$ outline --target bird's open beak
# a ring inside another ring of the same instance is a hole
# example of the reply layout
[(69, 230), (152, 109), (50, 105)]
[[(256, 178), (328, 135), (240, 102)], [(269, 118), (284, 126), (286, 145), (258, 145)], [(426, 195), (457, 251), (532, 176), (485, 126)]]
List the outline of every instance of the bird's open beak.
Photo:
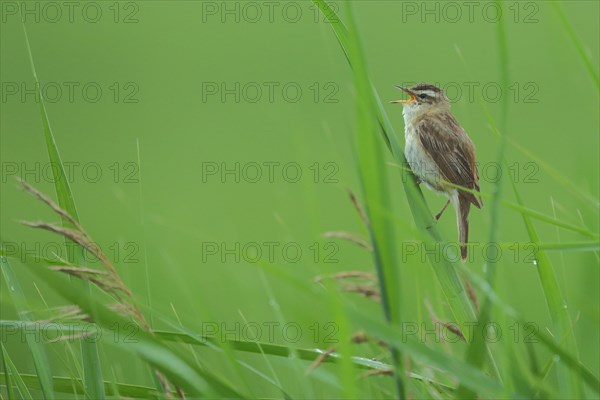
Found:
[(414, 94), (411, 90), (405, 87), (399, 85), (395, 85), (395, 87), (402, 90), (408, 94), (410, 99), (406, 100), (398, 100), (392, 101), (389, 103), (396, 104), (410, 104), (414, 101), (416, 96)]

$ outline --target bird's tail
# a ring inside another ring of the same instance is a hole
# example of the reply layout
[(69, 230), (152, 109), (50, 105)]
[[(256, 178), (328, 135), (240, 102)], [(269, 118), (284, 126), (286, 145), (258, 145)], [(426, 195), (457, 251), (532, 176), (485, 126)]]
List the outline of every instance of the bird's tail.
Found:
[(455, 193), (451, 198), (451, 200), (455, 209), (457, 218), (458, 238), (460, 247), (461, 259), (466, 260), (468, 252), (467, 248), (468, 240), (468, 230), (469, 232), (468, 220), (470, 209), (471, 201), (460, 193)]

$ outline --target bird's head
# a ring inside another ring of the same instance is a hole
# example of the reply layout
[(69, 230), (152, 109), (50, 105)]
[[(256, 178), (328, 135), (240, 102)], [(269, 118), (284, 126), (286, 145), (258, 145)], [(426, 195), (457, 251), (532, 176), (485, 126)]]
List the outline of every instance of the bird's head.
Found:
[(422, 83), (409, 88), (397, 85), (395, 86), (408, 94), (409, 99), (392, 101), (391, 103), (398, 104), (403, 104), (405, 111), (411, 114), (420, 114), (437, 110), (448, 110), (450, 106), (450, 102), (443, 90), (432, 84)]

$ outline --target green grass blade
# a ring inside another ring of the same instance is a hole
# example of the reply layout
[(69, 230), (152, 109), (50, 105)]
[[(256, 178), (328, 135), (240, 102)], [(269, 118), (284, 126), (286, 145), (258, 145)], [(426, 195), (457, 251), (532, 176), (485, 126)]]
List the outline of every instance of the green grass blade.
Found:
[(473, 367), (460, 359), (429, 347), (414, 337), (404, 334), (393, 327), (382, 323), (366, 313), (349, 305), (348, 312), (352, 317), (364, 327), (367, 334), (381, 339), (393, 346), (397, 346), (404, 352), (425, 365), (436, 368), (452, 376), (483, 398), (508, 398), (523, 397), (515, 393), (508, 392), (501, 383), (487, 376), (484, 372)]
[[(349, 6), (348, 57), (353, 66), (354, 85), (356, 89), (357, 135), (359, 170), (365, 201), (365, 209), (369, 223), (368, 227), (373, 247), (374, 263), (376, 267), (385, 317), (393, 325), (399, 324), (402, 320), (401, 307), (402, 303), (400, 283), (400, 266), (396, 260), (394, 226), (387, 215), (391, 209), (389, 188), (387, 186), (387, 171), (384, 161), (384, 157), (377, 133), (379, 128), (372, 97), (372, 90), (351, 6)], [(396, 349), (392, 347), (392, 353), (395, 365), (395, 379), (399, 398), (405, 398), (402, 354)]]
[[(274, 315), (279, 323), (283, 325), (287, 323), (278, 301), (273, 291), (271, 284), (264, 273), (263, 269), (258, 269), (258, 274), (262, 283), (265, 293), (267, 296)], [(294, 348), (290, 348), (290, 359), (293, 360), (291, 367), (295, 370), (298, 375), (303, 373), (302, 366), (296, 353)], [(303, 390), (302, 395), (306, 397), (314, 397), (314, 389), (311, 385), (307, 385)], [(351, 382), (349, 390), (355, 389)]]
[[(519, 210), (523, 220), (530, 240), (536, 247), (534, 253), (535, 259), (534, 264), (537, 268), (547, 304), (553, 321), (555, 335), (560, 339), (566, 336), (569, 349), (577, 354), (576, 342), (572, 334), (572, 322), (562, 295), (549, 258), (539, 246), (540, 240), (531, 218), (536, 218), (574, 231), (597, 239), (598, 234), (581, 228), (573, 229), (569, 224), (557, 223), (552, 218), (526, 208), (515, 183), (511, 179), (511, 185), (517, 201), (515, 205), (509, 204), (510, 207)], [(568, 395), (577, 397), (581, 396), (582, 390), (581, 383), (577, 378), (578, 369), (571, 369), (568, 379), (564, 377), (566, 372), (564, 368), (559, 373), (559, 380), (568, 385), (568, 389), (572, 390)], [(484, 113), (496, 137), (501, 138), (502, 133), (498, 131), (496, 124), (486, 105), (482, 103)], [(467, 65), (459, 49), (457, 48), (459, 56), (465, 65)], [(502, 164), (505, 168), (509, 167), (504, 159)], [(488, 286), (489, 292), (493, 290)]]
[[(276, 344), (234, 340), (228, 338), (227, 341), (235, 350), (245, 352), (259, 354), (263, 353), (270, 356), (289, 357), (295, 352), (299, 359), (312, 362), (320, 355), (324, 352), (324, 350), (314, 349), (295, 348), (292, 350), (289, 346), (285, 346)], [(196, 345), (207, 346), (209, 342), (217, 345), (219, 340), (211, 337), (192, 335), (186, 333), (162, 331), (156, 331), (156, 336), (162, 340), (187, 343)], [(360, 357), (352, 357), (352, 362), (357, 366), (361, 368), (382, 370), (389, 369), (390, 365), (371, 359)], [(338, 363), (341, 357), (338, 353), (333, 353), (323, 361), (326, 363)]]
[(553, 251), (578, 251), (593, 252), (600, 251), (600, 242), (584, 241), (578, 242), (570, 242), (548, 243), (538, 243), (537, 246), (540, 250)]
[(575, 194), (591, 206), (591, 209), (597, 212), (600, 206), (600, 200), (582, 189), (581, 186), (574, 183), (574, 180), (566, 176), (556, 168), (549, 163), (545, 161), (530, 150), (526, 148), (510, 137), (507, 139), (509, 144), (514, 148), (523, 154), (542, 168), (552, 177), (558, 182), (567, 187), (571, 192)]
[[(566, 334), (566, 339), (567, 347), (577, 355), (576, 342), (572, 334), (573, 328), (566, 301), (562, 294), (550, 260), (546, 253), (542, 250), (534, 251), (535, 263), (551, 317), (552, 317), (554, 334), (560, 342)], [(577, 379), (577, 374), (571, 370), (568, 377), (564, 376), (567, 372), (563, 366), (559, 366), (559, 377), (563, 375), (562, 381), (572, 398), (580, 398), (582, 394), (581, 380)], [(523, 220), (527, 230), (530, 239), (534, 244), (541, 243), (537, 231), (528, 216), (523, 215)], [(513, 191), (519, 204), (524, 204), (516, 186), (513, 181), (512, 185)]]
[[(168, 347), (149, 333), (141, 329), (136, 332), (135, 340), (123, 341), (125, 340), (106, 339), (106, 343), (136, 355), (156, 369), (160, 370), (173, 383), (186, 390), (192, 396), (242, 398), (240, 394), (226, 383), (207, 370), (202, 370), (194, 366), (182, 352)], [(67, 280), (62, 275), (44, 268), (40, 268), (25, 264), (33, 274), (43, 281), (59, 295), (73, 304), (77, 304), (83, 311), (90, 315), (94, 322), (100, 327), (107, 329), (116, 326), (127, 326), (131, 324), (130, 320), (111, 310), (94, 298), (86, 294), (86, 289), (73, 285), (68, 290), (64, 290)], [(101, 387), (104, 393), (104, 381)]]
[[(482, 368), (485, 360), (486, 344), (484, 338), (484, 328), (491, 319), (492, 315), (493, 304), (490, 298), (486, 297), (481, 308), (479, 315), (479, 319), (473, 341), (469, 346), (466, 356), (466, 361), (476, 368)], [(497, 25), (497, 34), (501, 81), (501, 86), (503, 90), (508, 90), (509, 83), (508, 56), (504, 21), (499, 21)], [(489, 238), (488, 243), (496, 243), (499, 223), (499, 214), (500, 202), (502, 198), (502, 180), (498, 179), (494, 186), (494, 194), (490, 208), (490, 216), (491, 221), (488, 236)], [(496, 272), (496, 260), (490, 258), (486, 263), (486, 281), (488, 286), (493, 289), (494, 288)], [(508, 116), (508, 97), (505, 95), (501, 105), (501, 130), (505, 132)], [(506, 146), (506, 139), (501, 135), (497, 153), (497, 165), (503, 165), (502, 162)], [(476, 394), (466, 388), (463, 381), (458, 391), (459, 398), (468, 398), (475, 397)], [(498, 1), (495, 2), (501, 11), (503, 5)], [(511, 387), (513, 382), (509, 381), (504, 383)], [(496, 374), (500, 376), (497, 366), (493, 365), (496, 370)], [(504, 377), (505, 380), (510, 379), (509, 376)]]
[[(523, 326), (530, 320), (521, 316), (519, 312), (503, 301), (493, 289), (488, 286), (487, 281), (472, 271), (469, 266), (461, 264), (457, 264), (459, 270), (470, 278), (474, 286), (493, 302), (497, 308)], [(551, 350), (551, 352), (560, 356), (565, 359), (566, 365), (582, 377), (583, 381), (588, 383), (594, 390), (598, 390), (600, 381), (582, 364), (557, 344), (547, 335), (537, 330), (536, 335), (542, 336), (539, 341)], [(314, 293), (314, 287), (308, 283), (290, 275), (288, 272), (282, 269), (270, 269), (273, 273), (285, 280), (303, 292), (310, 293)], [(421, 353), (418, 342), (413, 350), (419, 354)], [(378, 330), (374, 329), (373, 336), (379, 337)], [(468, 383), (468, 387), (474, 390), (473, 383), (464, 381)], [(287, 354), (283, 348), (280, 355), (285, 357)], [(307, 360), (314, 359), (314, 355), (308, 355)], [(241, 346), (253, 346), (246, 342)], [(547, 388), (546, 392), (553, 392), (551, 388)], [(263, 344), (263, 348), (267, 349), (269, 345)], [(466, 376), (459, 375), (458, 378), (466, 378)], [(303, 353), (301, 350), (299, 353), (302, 358)], [(508, 393), (508, 388), (503, 390)], [(448, 372), (453, 373), (452, 368)], [(401, 333), (399, 338), (403, 339)], [(555, 398), (560, 396), (550, 396)], [(569, 360), (576, 360), (572, 362)]]
[[(600, 393), (600, 379), (592, 374), (587, 367), (580, 362), (577, 358), (572, 355), (548, 335), (540, 330), (535, 330), (534, 334), (552, 353), (557, 355), (564, 359), (566, 365), (595, 391)], [(528, 320), (522, 316), (519, 312), (503, 301), (499, 297), (491, 287), (487, 283), (487, 281), (480, 277), (464, 265), (459, 265), (460, 270), (470, 277), (473, 284), (480, 291), (488, 298), (504, 313), (512, 318), (522, 326), (528, 323)], [(536, 372), (535, 360), (533, 360), (532, 371)], [(564, 335), (562, 341), (566, 341)]]
[(8, 365), (5, 357), (4, 356), (4, 351), (0, 351), (0, 357), (2, 361), (3, 370), (3, 374), (0, 376), (4, 377), (4, 381), (0, 383), (4, 383), (7, 389), (7, 395), (9, 400), (13, 400), (16, 399), (12, 380)]
[[(36, 87), (36, 93), (39, 97), (39, 107), (48, 157), (54, 168), (52, 168), (55, 188), (59, 204), (64, 209), (77, 221), (79, 220), (74, 200), (68, 179), (58, 149), (55, 138), (52, 132), (43, 96), (40, 89), (40, 85), (37, 74), (34, 62), (27, 32), (24, 23), (23, 28), (30, 64)], [(64, 216), (62, 220), (64, 226), (70, 226), (70, 222)]]
[(4, 344), (0, 343), (0, 347), (2, 355), (4, 365), (7, 367), (6, 372), (8, 374), (10, 373), (12, 379), (21, 395), (24, 400), (34, 400), (30, 393), (27, 386), (18, 372), (14, 364), (10, 358), (4, 346)]
[(575, 232), (582, 234), (591, 238), (597, 238), (599, 237), (598, 233), (593, 232), (585, 228), (562, 221), (542, 213), (529, 208), (525, 206), (521, 203), (513, 203), (502, 199), (501, 204), (506, 206), (519, 212), (522, 216), (526, 216), (528, 218), (536, 219), (543, 222)]
[[(544, 332), (536, 329), (535, 336), (555, 354), (560, 357), (560, 361), (565, 363), (571, 370), (573, 374), (580, 377), (582, 382), (585, 382), (593, 390), (598, 394), (600, 394), (600, 380), (598, 377), (594, 376), (592, 372), (575, 357), (570, 354), (559, 345), (554, 339)], [(582, 393), (581, 388), (577, 389)]]
[(600, 88), (600, 78), (598, 73), (598, 69), (594, 66), (592, 61), (583, 44), (575, 31), (566, 14), (560, 1), (551, 1), (550, 4), (554, 9), (558, 15), (561, 22), (568, 35), (576, 49), (578, 54), (582, 61), (588, 73), (594, 82), (597, 88)]
[[(314, 349), (294, 348), (293, 350), (288, 346), (279, 345), (270, 343), (261, 343), (253, 341), (245, 341), (233, 340), (228, 338), (227, 340), (234, 350), (258, 354), (263, 353), (272, 356), (288, 358), (294, 353), (299, 359), (312, 362), (325, 351), (321, 349)], [(205, 336), (195, 335), (187, 333), (162, 331), (156, 331), (156, 336), (162, 340), (186, 343), (208, 347), (209, 343), (218, 344), (221, 339)], [(354, 356), (350, 358), (353, 364), (362, 369), (389, 370), (391, 365), (372, 359)], [(342, 356), (338, 353), (334, 352), (324, 359), (322, 363), (339, 363)], [(445, 384), (426, 378), (411, 372), (408, 376), (414, 379), (421, 380), (427, 380), (439, 386), (446, 386)]]
[(8, 260), (13, 260), (16, 262), (22, 261), (31, 265), (35, 265), (40, 267), (55, 266), (72, 266), (72, 264), (51, 259), (38, 254), (35, 255), (27, 254), (20, 249), (19, 248), (5, 247), (3, 242), (0, 246), (0, 256), (5, 258)]
[[(259, 355), (263, 354), (276, 357), (288, 358), (294, 354), (301, 360), (312, 362), (320, 355), (324, 353), (324, 349), (317, 349), (299, 348), (263, 342), (237, 340), (227, 337), (226, 342), (236, 351)], [(76, 324), (63, 324), (55, 322), (49, 323), (38, 323), (32, 324), (19, 321), (5, 320), (0, 320), (0, 329), (6, 329), (35, 332), (42, 331), (55, 338), (63, 332), (76, 333), (84, 332), (87, 326)], [(159, 341), (193, 345), (218, 349), (223, 339), (215, 336), (204, 336), (186, 330), (181, 332), (167, 331), (155, 331), (154, 334)], [(350, 360), (359, 369), (388, 370), (393, 366), (376, 360), (362, 357), (354, 356)], [(130, 387), (132, 385), (117, 384), (120, 394), (131, 397), (138, 397), (146, 391), (158, 395), (161, 391), (150, 388)], [(61, 378), (53, 377), (56, 391), (73, 393), (72, 385), (65, 382), (68, 378)], [(454, 388), (433, 379), (424, 377), (415, 373), (409, 373), (408, 377), (422, 381), (426, 380), (436, 385), (450, 389)], [(342, 355), (334, 352), (324, 359), (323, 363), (337, 364), (341, 361)], [(162, 322), (173, 325), (176, 329), (185, 329), (165, 319), (157, 313), (157, 318)], [(36, 384), (29, 379), (25, 379), (29, 387), (38, 388), (40, 383)], [(77, 393), (83, 393), (82, 389), (77, 389)], [(113, 394), (107, 387), (107, 394)], [(106, 330), (107, 335), (114, 332)], [(75, 381), (81, 384), (81, 379)]]
[(348, 54), (348, 32), (344, 24), (341, 20), (337, 14), (333, 9), (327, 2), (319, 0), (312, 0), (314, 4), (318, 7), (320, 11), (327, 20), (330, 26), (331, 26), (343, 52), (349, 64), (351, 61)]
[[(45, 399), (54, 399), (54, 394), (51, 369), (45, 349), (42, 343), (37, 340), (35, 335), (26, 332), (25, 337), (28, 347), (32, 355), (34, 364), (41, 388)], [(26, 297), (6, 257), (0, 256), (0, 268), (9, 292), (20, 319), (27, 321), (33, 321), (28, 311), (30, 311)]]
[[(298, 348), (264, 342), (236, 340), (231, 338), (226, 338), (226, 342), (236, 351), (274, 356), (287, 358), (296, 352), (299, 359), (313, 362), (325, 350)], [(159, 330), (152, 333), (161, 341), (189, 344), (218, 349), (222, 338), (196, 334), (186, 329), (180, 332)], [(35, 324), (10, 320), (0, 320), (0, 329), (17, 329), (27, 331), (36, 332), (40, 330), (57, 336), (62, 332), (84, 332), (85, 326), (78, 326), (77, 324), (45, 323), (36, 322)], [(390, 365), (379, 361), (361, 357), (352, 357), (352, 361), (358, 368), (383, 370), (389, 369)], [(323, 361), (326, 363), (338, 363), (341, 357), (338, 353), (333, 353)], [(159, 317), (161, 321), (169, 324), (178, 329), (185, 329)]]
[[(105, 391), (108, 396), (119, 395), (122, 397), (144, 399), (159, 399), (162, 392), (157, 392), (154, 388), (136, 385), (126, 384), (120, 383), (104, 382), (105, 387)], [(55, 390), (59, 393), (76, 395), (77, 394), (84, 394), (83, 383), (81, 379), (70, 377), (62, 377), (56, 376), (52, 378)], [(39, 390), (40, 386), (38, 381), (36, 375), (26, 374), (20, 374), (23, 381), (28, 387), (34, 390)], [(5, 374), (0, 374), (0, 385), (4, 385), (7, 383)], [(74, 380), (76, 384), (73, 385)]]
[[(56, 143), (50, 124), (35, 66), (26, 28), (24, 22), (22, 25), (32, 72), (35, 82), (36, 88), (36, 92), (39, 97), (39, 107), (49, 160), (55, 168), (51, 168), (53, 175), (53, 180), (59, 205), (65, 210), (78, 222), (79, 220), (73, 196)], [(81, 341), (81, 349), (86, 389), (86, 395), (92, 399), (101, 399), (105, 397), (104, 387), (102, 377), (102, 371), (97, 346), (94, 342)], [(83, 258), (81, 252), (76, 251), (68, 255), (72, 257), (69, 261), (76, 265), (83, 265)], [(76, 283), (86, 290), (88, 296), (91, 292), (91, 289), (87, 281), (83, 280)], [(62, 225), (69, 228), (72, 224), (64, 217), (62, 219)]]

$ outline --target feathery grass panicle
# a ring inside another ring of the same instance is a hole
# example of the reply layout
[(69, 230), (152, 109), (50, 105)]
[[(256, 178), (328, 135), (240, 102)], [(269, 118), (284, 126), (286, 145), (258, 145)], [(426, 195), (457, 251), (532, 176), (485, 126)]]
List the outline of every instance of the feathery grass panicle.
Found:
[(353, 243), (369, 251), (373, 251), (372, 245), (358, 235), (354, 233), (343, 231), (329, 231), (322, 234), (323, 238), (336, 238), (348, 241)]
[[(120, 303), (120, 309), (127, 312), (127, 315), (134, 319), (149, 333), (153, 332), (144, 315), (133, 301), (133, 294), (123, 281), (112, 263), (104, 254), (99, 246), (95, 244), (90, 236), (76, 220), (65, 210), (32, 186), (21, 181), (22, 188), (47, 205), (58, 215), (71, 222), (74, 228), (67, 228), (44, 222), (38, 222), (20, 221), (24, 225), (32, 228), (45, 230), (62, 236), (78, 244), (101, 262), (108, 271), (104, 271), (78, 266), (49, 266), (51, 270), (63, 273), (91, 283), (103, 291), (115, 297)], [(154, 371), (167, 397), (171, 397), (170, 382), (158, 369)], [(186, 398), (182, 390), (176, 385), (175, 389), (180, 399)]]

